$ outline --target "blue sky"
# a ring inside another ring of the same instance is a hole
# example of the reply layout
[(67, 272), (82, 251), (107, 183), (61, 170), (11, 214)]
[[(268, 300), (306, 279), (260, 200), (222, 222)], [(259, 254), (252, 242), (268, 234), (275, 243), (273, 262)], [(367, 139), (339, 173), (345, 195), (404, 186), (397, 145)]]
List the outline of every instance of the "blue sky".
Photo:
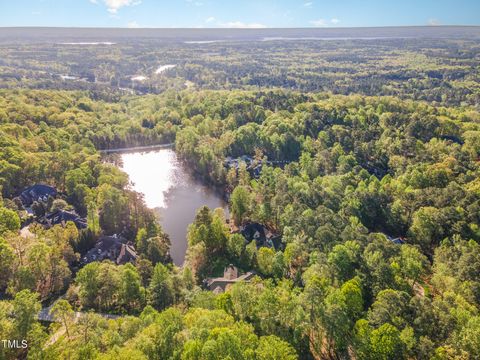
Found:
[(312, 0), (15, 0), (0, 0), (0, 26), (64, 26), (87, 27), (157, 27), (161, 28), (180, 27), (248, 27), (252, 28), (269, 27), (347, 27), (423, 25), (480, 25), (480, 0)]

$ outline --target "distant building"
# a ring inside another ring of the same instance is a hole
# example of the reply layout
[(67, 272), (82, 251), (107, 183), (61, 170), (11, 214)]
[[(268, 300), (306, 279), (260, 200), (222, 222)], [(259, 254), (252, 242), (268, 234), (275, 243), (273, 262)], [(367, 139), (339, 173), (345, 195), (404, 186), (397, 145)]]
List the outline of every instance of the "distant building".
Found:
[(238, 172), (241, 163), (245, 163), (246, 169), (250, 174), (254, 178), (259, 178), (261, 173), (262, 167), (262, 161), (254, 161), (254, 159), (247, 155), (243, 155), (237, 158), (227, 157), (224, 162), (224, 166), (227, 168), (233, 168)]
[(122, 244), (120, 252), (115, 262), (119, 265), (129, 263), (133, 263), (137, 260), (138, 256), (135, 249), (131, 243), (126, 243), (128, 244)]
[(399, 237), (392, 237), (388, 235), (386, 235), (387, 239), (393, 243), (398, 245), (402, 245), (406, 243), (405, 242), (403, 238)]
[(281, 240), (279, 235), (273, 233), (263, 225), (255, 222), (251, 222), (244, 225), (239, 228), (240, 232), (245, 238), (248, 243), (255, 240), (258, 247), (269, 247), (275, 250), (279, 249), (281, 244)]
[(260, 176), (264, 165), (269, 165), (284, 166), (292, 161), (288, 160), (283, 160), (267, 161), (263, 159), (255, 159), (247, 155), (242, 155), (241, 157), (235, 158), (229, 156), (225, 158), (224, 165), (227, 169), (234, 169), (238, 172), (241, 163), (245, 163), (246, 169), (253, 178), (258, 179)]
[(36, 184), (23, 190), (19, 197), (24, 207), (29, 207), (35, 202), (46, 202), (49, 197), (57, 197), (57, 190), (53, 187), (47, 185), (41, 184)]
[(241, 163), (244, 162), (247, 168), (248, 169), (253, 161), (253, 159), (246, 155), (244, 155), (238, 158), (227, 157), (224, 162), (225, 167), (229, 168), (233, 168), (238, 171), (239, 168)]
[(50, 226), (59, 225), (65, 225), (69, 221), (74, 222), (78, 229), (83, 229), (87, 228), (87, 220), (81, 217), (77, 214), (75, 212), (71, 212), (62, 210), (58, 210), (54, 212), (46, 215), (44, 221), (44, 225)]
[(215, 293), (222, 293), (226, 291), (228, 287), (238, 282), (243, 281), (250, 281), (256, 274), (252, 272), (248, 272), (238, 277), (238, 269), (234, 266), (230, 264), (229, 266), (225, 268), (223, 277), (204, 279), (204, 286)]
[(98, 239), (95, 245), (95, 247), (88, 251), (81, 260), (82, 264), (87, 264), (96, 261), (110, 260), (114, 262), (118, 265), (124, 264), (129, 262), (134, 263), (138, 257), (138, 256), (132, 243), (127, 241), (125, 238), (115, 235), (111, 236), (104, 236)]

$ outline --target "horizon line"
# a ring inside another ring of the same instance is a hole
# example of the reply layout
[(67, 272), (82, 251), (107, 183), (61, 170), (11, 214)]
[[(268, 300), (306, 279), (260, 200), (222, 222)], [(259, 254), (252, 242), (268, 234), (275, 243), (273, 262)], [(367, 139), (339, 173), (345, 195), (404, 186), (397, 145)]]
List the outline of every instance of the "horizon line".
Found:
[(0, 29), (32, 29), (36, 28), (47, 29), (111, 29), (134, 30), (253, 30), (257, 31), (289, 29), (315, 29), (320, 30), (355, 29), (370, 29), (393, 28), (434, 28), (457, 27), (480, 27), (480, 25), (450, 24), (430, 25), (398, 25), (376, 26), (354, 26), (350, 27), (346, 26), (342, 27), (333, 27), (329, 26), (321, 27), (310, 26), (300, 27), (141, 27), (131, 27), (125, 26), (121, 27), (101, 26), (37, 26), (33, 25), (21, 26), (0, 26)]

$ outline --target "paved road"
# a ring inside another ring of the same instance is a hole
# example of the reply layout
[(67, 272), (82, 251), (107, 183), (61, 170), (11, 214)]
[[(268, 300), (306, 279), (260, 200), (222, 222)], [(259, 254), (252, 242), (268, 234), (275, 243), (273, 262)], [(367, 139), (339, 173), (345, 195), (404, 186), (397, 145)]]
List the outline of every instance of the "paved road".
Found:
[[(42, 310), (38, 313), (37, 318), (37, 319), (41, 321), (52, 322), (56, 322), (56, 321), (50, 312), (53, 305), (48, 307), (42, 308)], [(116, 315), (101, 313), (94, 312), (94, 314), (99, 315), (104, 318), (107, 319), (117, 319), (121, 317), (120, 315)], [(86, 312), (75, 312), (75, 318), (79, 318), (84, 316), (88, 313)]]

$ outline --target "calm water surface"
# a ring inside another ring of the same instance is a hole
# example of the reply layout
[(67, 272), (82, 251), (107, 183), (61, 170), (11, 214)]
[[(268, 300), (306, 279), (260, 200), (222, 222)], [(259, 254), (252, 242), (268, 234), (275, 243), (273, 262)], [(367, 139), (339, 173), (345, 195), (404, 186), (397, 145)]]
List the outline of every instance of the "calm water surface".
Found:
[(128, 153), (122, 154), (123, 169), (129, 176), (135, 190), (144, 194), (147, 206), (158, 210), (162, 227), (171, 238), (171, 255), (175, 264), (179, 266), (183, 264), (187, 247), (186, 233), (188, 225), (193, 222), (196, 212), (201, 206), (206, 205), (212, 209), (221, 207), (226, 209), (226, 205), (221, 196), (198, 180), (194, 179), (177, 157), (174, 151), (169, 148), (148, 152)]

